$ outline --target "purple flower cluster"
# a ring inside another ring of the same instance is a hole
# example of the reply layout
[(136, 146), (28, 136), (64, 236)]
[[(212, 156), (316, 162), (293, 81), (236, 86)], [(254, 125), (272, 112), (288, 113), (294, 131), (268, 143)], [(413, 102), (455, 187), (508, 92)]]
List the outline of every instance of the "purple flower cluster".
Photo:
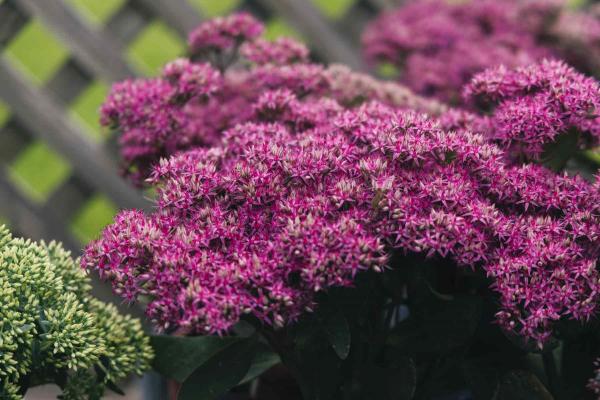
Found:
[(281, 37), (273, 41), (268, 41), (264, 39), (259, 39), (245, 43), (240, 50), (241, 56), (246, 59), (258, 65), (272, 64), (283, 65), (300, 62), (308, 62), (309, 51), (303, 44), (289, 38)]
[(560, 135), (573, 133), (578, 135), (579, 145), (583, 148), (597, 146), (600, 140), (600, 87), (596, 80), (584, 76), (562, 62), (545, 60), (541, 63), (510, 70), (503, 66), (489, 69), (475, 76), (465, 88), (463, 93), (466, 103), (472, 105), (474, 109), (486, 110), (489, 115), (482, 117), (463, 111), (452, 110), (442, 117), (443, 125), (451, 129), (467, 129), (486, 134), (486, 136), (506, 149), (512, 157), (518, 160), (539, 160), (547, 144), (555, 142)]
[(531, 63), (551, 55), (549, 51), (538, 43), (533, 33), (556, 8), (555, 1), (543, 1), (525, 2), (513, 0), (499, 2), (494, 0), (478, 0), (463, 2), (451, 2), (444, 0), (418, 0), (407, 3), (394, 11), (383, 14), (371, 23), (364, 32), (363, 41), (365, 56), (372, 62), (383, 61), (390, 62), (401, 70), (401, 81), (418, 93), (456, 104), (460, 103), (460, 89), (475, 74), (489, 67), (502, 64), (510, 68)]
[(249, 13), (239, 13), (228, 17), (222, 17), (214, 18), (206, 22), (190, 33), (188, 40), (190, 49), (195, 54), (199, 54), (212, 52), (216, 51), (221, 52), (231, 50), (238, 47), (246, 41), (254, 39), (261, 35), (264, 29), (263, 25), (258, 22)]
[[(264, 92), (283, 87), (293, 91), (300, 96), (311, 95), (328, 95), (343, 104), (355, 105), (368, 100), (377, 100), (399, 107), (414, 109), (437, 115), (444, 111), (446, 107), (434, 101), (415, 96), (411, 91), (400, 85), (390, 82), (380, 82), (366, 75), (353, 72), (341, 65), (333, 65), (327, 68), (308, 62), (308, 51), (303, 45), (288, 38), (282, 38), (272, 43), (261, 39), (249, 40), (240, 44), (240, 57), (232, 57), (229, 63), (250, 64), (251, 68), (230, 68), (225, 75), (206, 63), (193, 63), (186, 59), (179, 59), (167, 64), (160, 78), (131, 80), (115, 84), (101, 109), (101, 123), (119, 131), (124, 173), (137, 185), (142, 185), (154, 166), (160, 159), (190, 148), (211, 146), (219, 142), (224, 131), (240, 123), (253, 121), (254, 115), (252, 110), (259, 98)], [(245, 21), (248, 15), (216, 19), (221, 25), (228, 26), (240, 17)], [(205, 56), (215, 61), (216, 50)], [(210, 21), (205, 23), (212, 26), (216, 22)], [(206, 30), (204, 24), (198, 30)]]
[(558, 16), (550, 26), (544, 32), (547, 43), (557, 50), (561, 57), (579, 70), (588, 74), (598, 76), (598, 72), (600, 68), (600, 20), (597, 15), (593, 15), (589, 11), (585, 12), (578, 12), (565, 9)]
[(588, 380), (587, 388), (591, 390), (593, 392), (599, 397), (600, 397), (600, 359), (597, 359), (594, 363), (595, 369), (594, 376)]
[[(397, 84), (379, 82), (337, 66), (327, 68), (307, 61), (299, 45), (279, 42), (272, 47), (254, 39), (240, 45), (249, 59), (237, 59), (220, 75), (203, 64), (180, 61), (166, 67), (163, 77), (141, 83), (145, 95), (133, 81), (114, 90), (104, 111), (125, 133), (138, 132), (140, 142), (158, 144), (145, 169), (147, 182), (157, 188), (156, 212), (125, 211), (87, 248), (81, 264), (111, 281), (116, 292), (128, 300), (148, 299), (147, 313), (161, 328), (200, 333), (225, 333), (246, 314), (274, 326), (287, 324), (315, 306), (315, 294), (333, 286), (351, 286), (356, 273), (367, 270), (384, 271), (391, 251), (422, 253), (430, 257), (447, 257), (463, 267), (481, 269), (492, 279), (502, 307), (496, 317), (505, 329), (543, 344), (551, 334), (554, 322), (562, 318), (589, 319), (596, 311), (600, 289), (600, 276), (594, 265), (600, 255), (600, 193), (597, 187), (577, 177), (558, 175), (538, 165), (518, 166), (508, 163), (505, 151), (486, 137), (461, 128), (452, 132), (442, 126), (469, 124), (469, 113), (449, 112), (437, 119), (430, 116), (444, 113), (444, 106), (417, 97)], [(515, 79), (499, 84), (500, 90), (474, 83), (470, 90), (501, 101), (555, 91), (564, 76), (552, 75), (552, 64), (544, 64), (525, 75), (538, 78), (535, 92), (519, 92), (517, 78), (528, 69), (513, 72)], [(579, 111), (586, 94), (586, 82), (577, 80), (578, 95), (568, 91), (559, 100)], [(170, 107), (168, 115), (177, 115), (176, 124), (164, 125), (163, 120), (146, 111)], [(202, 79), (182, 79), (185, 70), (204, 70)], [(584, 123), (580, 113), (564, 123)], [(195, 131), (185, 147), (177, 138), (186, 136)], [(169, 95), (166, 99), (156, 95), (155, 85)], [(131, 151), (130, 142), (124, 142), (123, 153)]]
[(122, 157), (125, 164), (125, 173), (130, 176), (134, 182), (139, 183), (146, 177), (153, 164), (158, 158), (192, 146), (212, 143), (211, 132), (190, 130), (187, 116), (192, 105), (197, 102), (203, 103), (222, 86), (220, 74), (207, 64), (193, 64), (185, 59), (179, 59), (166, 66), (162, 77), (158, 79), (127, 80), (114, 85), (107, 99), (101, 108), (101, 123), (121, 131), (119, 140), (122, 150)]

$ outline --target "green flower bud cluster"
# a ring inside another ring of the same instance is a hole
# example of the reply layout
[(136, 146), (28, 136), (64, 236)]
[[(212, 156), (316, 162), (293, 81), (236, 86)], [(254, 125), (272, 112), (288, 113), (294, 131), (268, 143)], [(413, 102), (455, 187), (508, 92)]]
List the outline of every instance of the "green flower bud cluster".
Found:
[(121, 315), (113, 305), (104, 303), (91, 296), (89, 279), (76, 260), (57, 243), (36, 243), (29, 240), (14, 238), (5, 227), (0, 226), (0, 399), (21, 399), (29, 387), (53, 382), (62, 388), (61, 398), (66, 400), (89, 399), (100, 399), (106, 387), (116, 388), (115, 382), (132, 373), (140, 374), (148, 368), (153, 355), (148, 339), (144, 334), (139, 321), (128, 316)]

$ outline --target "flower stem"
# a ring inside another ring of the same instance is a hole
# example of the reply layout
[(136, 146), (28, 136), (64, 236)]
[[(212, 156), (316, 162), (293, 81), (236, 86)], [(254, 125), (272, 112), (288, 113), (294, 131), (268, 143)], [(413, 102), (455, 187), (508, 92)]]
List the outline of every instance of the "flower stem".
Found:
[(562, 398), (561, 387), (560, 382), (560, 378), (557, 371), (557, 368), (553, 352), (551, 351), (547, 351), (542, 353), (543, 364), (550, 391), (555, 400), (561, 400)]

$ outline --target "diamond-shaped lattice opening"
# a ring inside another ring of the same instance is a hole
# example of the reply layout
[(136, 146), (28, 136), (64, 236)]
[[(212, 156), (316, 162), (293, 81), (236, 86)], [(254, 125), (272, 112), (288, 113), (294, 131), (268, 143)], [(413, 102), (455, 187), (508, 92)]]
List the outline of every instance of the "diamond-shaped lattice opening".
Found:
[(109, 137), (103, 130), (99, 123), (99, 109), (101, 105), (106, 97), (109, 88), (102, 82), (96, 81), (88, 86), (75, 100), (70, 107), (70, 111), (75, 120), (83, 126), (83, 131), (89, 134), (94, 140), (101, 141)]
[(311, 0), (314, 5), (327, 17), (333, 19), (338, 19), (344, 16), (352, 6), (357, 0)]
[(233, 12), (242, 2), (242, 0), (222, 0), (218, 1), (214, 0), (189, 0), (192, 5), (198, 9), (203, 16), (208, 17), (212, 17), (220, 15), (224, 15)]
[(0, 102), (0, 127), (2, 127), (7, 121), (10, 115), (10, 111), (8, 107), (1, 101)]
[(147, 26), (138, 36), (129, 47), (128, 51), (128, 55), (133, 64), (143, 73), (147, 75), (156, 75), (160, 70), (164, 64), (185, 53), (185, 43), (168, 26), (161, 22), (155, 21)]
[(71, 169), (68, 163), (56, 153), (42, 142), (37, 141), (33, 143), (25, 149), (9, 167), (10, 177), (19, 188), (31, 199), (38, 202), (42, 202), (48, 198), (52, 193), (69, 175)]
[(108, 199), (102, 195), (96, 195), (89, 200), (78, 212), (75, 216), (71, 224), (71, 230), (76, 238), (82, 243), (86, 243), (93, 239), (97, 238), (102, 229), (107, 225), (111, 223), (117, 211), (117, 207)]
[(68, 57), (68, 52), (64, 46), (57, 40), (49, 30), (38, 21), (34, 20), (25, 26), (11, 42), (6, 48), (4, 53), (7, 57), (15, 66), (21, 70), (35, 83), (43, 83), (53, 76)]
[(102, 25), (109, 19), (122, 7), (126, 0), (68, 0), (68, 2), (85, 20), (93, 25)]
[(387, 62), (381, 62), (376, 65), (376, 71), (378, 75), (384, 78), (391, 79), (397, 79), (400, 74), (401, 73), (397, 66), (391, 63)]
[[(5, 227), (10, 228), (10, 223), (9, 219), (2, 215), (0, 215), (0, 226), (7, 226)], [(2, 2), (2, 0), (0, 0), (0, 5)]]
[(295, 38), (301, 41), (304, 41), (300, 33), (297, 32), (294, 28), (281, 18), (277, 17), (267, 22), (264, 37), (269, 40), (274, 40), (282, 36), (290, 37)]

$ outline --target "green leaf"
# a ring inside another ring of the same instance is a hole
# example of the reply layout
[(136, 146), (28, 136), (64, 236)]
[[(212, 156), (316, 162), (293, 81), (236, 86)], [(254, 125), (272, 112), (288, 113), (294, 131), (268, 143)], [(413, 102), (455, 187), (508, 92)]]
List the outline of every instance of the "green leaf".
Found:
[(279, 355), (271, 350), (267, 345), (259, 344), (256, 351), (250, 367), (245, 377), (241, 380), (240, 385), (247, 383), (253, 380), (274, 366), (281, 362)]
[(454, 300), (448, 301), (435, 300), (425, 303), (411, 314), (410, 318), (402, 322), (393, 331), (387, 342), (402, 355), (431, 355), (448, 352), (459, 347), (466, 345), (474, 334), (480, 321), (481, 315), (481, 300), (478, 296), (462, 295), (456, 295)]
[(25, 324), (18, 328), (21, 333), (25, 333), (29, 331), (35, 327), (35, 325), (33, 324)]
[(363, 390), (362, 398), (366, 398), (382, 400), (412, 400), (415, 393), (417, 381), (417, 372), (415, 364), (411, 358), (405, 357), (395, 366), (386, 368), (374, 365), (367, 366), (363, 374), (366, 379), (365, 386)]
[(324, 328), (328, 339), (339, 358), (343, 360), (347, 358), (349, 354), (351, 345), (351, 334), (348, 322), (345, 316), (341, 312), (336, 312), (324, 320)]
[(215, 354), (192, 373), (189, 377), (182, 385), (178, 394), (178, 400), (212, 400), (227, 392), (232, 388), (240, 383), (248, 373), (256, 351), (256, 343), (248, 339), (242, 339), (224, 348)]
[(574, 130), (562, 134), (557, 137), (556, 140), (545, 145), (542, 160), (543, 164), (554, 171), (560, 171), (565, 167), (567, 163), (580, 149), (579, 142), (580, 144), (580, 136), (578, 131)]
[(113, 382), (109, 380), (109, 381), (106, 382), (106, 387), (108, 388), (112, 391), (122, 396), (125, 396), (125, 392)]
[(466, 360), (463, 364), (462, 368), (464, 377), (473, 396), (474, 400), (485, 400), (494, 399), (498, 390), (499, 383), (498, 378), (499, 373), (492, 360), (485, 358), (487, 359), (478, 359)]
[(553, 397), (541, 382), (533, 373), (526, 371), (510, 371), (501, 380), (495, 400), (553, 400)]
[(155, 354), (153, 365), (154, 370), (167, 377), (175, 380), (179, 382), (184, 382), (195, 370), (221, 351), (243, 340), (236, 337), (223, 337), (207, 336), (187, 337), (177, 336), (159, 335), (151, 337), (151, 344), (154, 350)]

